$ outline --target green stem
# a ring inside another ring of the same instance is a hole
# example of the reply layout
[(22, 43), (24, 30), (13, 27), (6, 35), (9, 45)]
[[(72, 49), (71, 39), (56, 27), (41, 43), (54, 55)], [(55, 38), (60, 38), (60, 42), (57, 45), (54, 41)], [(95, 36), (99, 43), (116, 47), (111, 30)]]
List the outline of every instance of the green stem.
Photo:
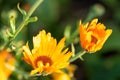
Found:
[(19, 27), (18, 27), (14, 36), (12, 39), (12, 40), (16, 38), (16, 37), (19, 33), (24, 27), (26, 24), (26, 22), (30, 17), (36, 9), (42, 2), (44, 0), (37, 0), (31, 8), (28, 13), (24, 19), (21, 23)]
[(79, 34), (79, 25), (76, 29), (71, 35), (67, 43), (66, 44), (67, 47), (70, 43), (74, 42), (75, 37)]
[(87, 51), (81, 51), (78, 53), (68, 61), (71, 62), (72, 62), (79, 58), (83, 60), (82, 57), (86, 52)]

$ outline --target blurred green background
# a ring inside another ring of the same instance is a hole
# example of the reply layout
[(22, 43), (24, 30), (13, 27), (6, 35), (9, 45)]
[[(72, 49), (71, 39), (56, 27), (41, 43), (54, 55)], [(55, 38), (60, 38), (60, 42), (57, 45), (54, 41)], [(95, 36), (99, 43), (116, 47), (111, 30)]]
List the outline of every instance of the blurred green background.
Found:
[[(73, 31), (77, 28), (78, 25), (77, 24), (81, 18), (82, 22), (83, 21), (88, 17), (88, 13), (91, 11), (91, 7), (95, 5), (96, 4), (100, 4), (103, 8), (105, 11), (103, 15), (96, 17), (100, 20), (98, 21), (101, 22), (105, 24), (107, 28), (112, 28), (113, 32), (112, 34), (106, 42), (103, 48), (99, 51), (93, 54), (85, 54), (84, 57), (83, 55), (84, 61), (82, 61), (79, 59), (73, 62), (74, 65), (75, 63), (78, 67), (75, 73), (75, 76), (77, 80), (120, 80), (120, 34), (120, 9), (119, 4), (120, 6), (120, 0), (44, 0), (43, 2), (37, 9), (32, 16), (36, 16), (38, 17), (38, 21), (33, 23), (28, 24), (17, 37), (16, 41), (20, 40), (24, 40), (24, 42), (29, 41), (31, 44), (32, 42), (32, 37), (36, 35), (40, 30), (44, 29), (48, 32), (51, 32), (52, 36), (56, 38), (58, 40), (64, 36), (64, 31), (67, 25), (69, 25), (71, 26)], [(10, 0), (6, 1), (4, 0), (0, 0), (0, 30), (4, 28), (10, 27), (9, 26), (9, 15), (12, 14), (16, 14), (17, 18), (16, 19), (16, 25), (20, 25), (19, 24), (22, 20), (22, 16), (18, 10), (17, 8), (17, 4), (20, 3), (20, 7), (28, 11), (35, 1), (33, 0)], [(80, 50), (81, 50), (79, 43), (77, 43), (75, 44), (76, 52)], [(1, 38), (3, 36), (1, 35), (0, 35)]]

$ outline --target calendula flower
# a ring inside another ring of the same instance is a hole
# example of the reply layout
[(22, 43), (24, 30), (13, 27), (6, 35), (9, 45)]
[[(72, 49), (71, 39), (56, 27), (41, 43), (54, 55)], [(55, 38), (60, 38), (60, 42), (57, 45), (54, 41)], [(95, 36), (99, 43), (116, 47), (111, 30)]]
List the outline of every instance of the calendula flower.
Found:
[(64, 67), (65, 71), (66, 72), (62, 71), (58, 73), (56, 72), (51, 74), (52, 76), (52, 80), (76, 80), (74, 76), (74, 73), (77, 67), (78, 66), (72, 64), (68, 65), (65, 69)]
[(93, 21), (84, 25), (81, 23), (80, 24), (80, 41), (82, 48), (90, 53), (95, 52), (101, 49), (103, 46), (105, 42), (111, 34), (112, 32), (112, 30), (110, 29), (106, 29), (105, 25), (101, 23), (97, 23), (98, 21), (98, 19), (93, 19), (95, 20), (91, 20)]
[(53, 73), (52, 76), (52, 80), (71, 80), (71, 77), (66, 73), (62, 71), (58, 73)]
[(77, 66), (73, 64), (70, 64), (70, 65), (66, 67), (66, 71), (67, 69), (68, 75), (71, 76), (69, 77), (73, 79), (74, 78), (74, 74), (77, 68)]
[(30, 50), (27, 42), (26, 46), (23, 46), (24, 52), (23, 51), (24, 56), (24, 60), (34, 68), (35, 69), (31, 71), (31, 74), (37, 74), (35, 73), (44, 74), (46, 75), (54, 72), (59, 72), (60, 70), (61, 69), (67, 66), (68, 66), (69, 63), (68, 60), (71, 56), (73, 53), (68, 51), (68, 48), (63, 50), (64, 46), (64, 44), (65, 38), (63, 38), (59, 41), (58, 45), (56, 39), (52, 38), (50, 33), (46, 33), (45, 30), (42, 30), (37, 36), (33, 37), (33, 48), (31, 52)]
[(11, 66), (14, 67), (15, 63), (15, 58), (10, 54), (12, 53), (10, 53), (5, 49), (1, 51), (0, 52), (0, 80), (7, 80), (8, 78), (11, 74), (13, 70), (12, 68), (11, 70)]

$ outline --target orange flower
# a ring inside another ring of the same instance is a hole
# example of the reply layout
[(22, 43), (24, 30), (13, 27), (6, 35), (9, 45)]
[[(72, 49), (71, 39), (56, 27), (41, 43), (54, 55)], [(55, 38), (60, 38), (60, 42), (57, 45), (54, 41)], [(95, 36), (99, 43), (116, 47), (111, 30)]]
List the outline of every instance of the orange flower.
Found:
[(34, 68), (35, 69), (31, 71), (31, 75), (32, 74), (38, 73), (47, 75), (48, 74), (55, 72), (59, 72), (60, 69), (65, 67), (69, 64), (68, 60), (71, 56), (73, 54), (72, 52), (68, 52), (68, 48), (64, 50), (61, 50), (64, 48), (64, 44), (65, 38), (62, 38), (58, 44), (57, 43), (56, 38), (55, 40), (52, 36), (51, 38), (51, 34), (49, 33), (46, 34), (45, 30), (43, 30), (35, 37), (33, 37), (33, 48), (31, 52), (30, 50), (27, 42), (26, 46), (23, 46), (24, 52), (23, 51), (24, 56), (24, 60)]
[(5, 49), (5, 50), (0, 51), (0, 80), (7, 80), (10, 75), (11, 75), (12, 71), (12, 68), (11, 70), (9, 66), (14, 66), (15, 62), (15, 60), (13, 56)]
[(107, 29), (106, 31), (106, 27), (103, 25), (105, 24), (97, 23), (98, 21), (98, 19), (94, 19), (94, 21), (93, 19), (91, 23), (88, 23), (84, 25), (81, 23), (80, 24), (80, 42), (83, 49), (91, 53), (94, 52), (95, 52), (101, 49), (105, 42), (111, 34), (112, 32), (112, 30), (111, 29)]

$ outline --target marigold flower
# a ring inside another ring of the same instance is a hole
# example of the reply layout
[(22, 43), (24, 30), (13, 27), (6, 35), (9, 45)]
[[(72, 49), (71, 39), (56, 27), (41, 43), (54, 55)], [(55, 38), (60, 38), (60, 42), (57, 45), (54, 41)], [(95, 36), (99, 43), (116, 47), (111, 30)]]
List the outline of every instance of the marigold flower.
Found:
[(94, 19), (94, 21), (93, 19), (91, 23), (88, 23), (84, 25), (81, 23), (80, 24), (80, 42), (83, 49), (91, 53), (94, 52), (95, 52), (101, 49), (103, 46), (105, 42), (111, 34), (112, 32), (112, 30), (110, 29), (106, 29), (105, 25), (100, 23), (96, 23), (98, 22), (98, 19)]
[[(11, 74), (12, 73), (12, 69), (9, 66), (14, 66), (15, 63), (15, 58), (5, 49), (1, 51), (0, 51), (0, 80), (7, 80), (8, 78)], [(10, 65), (8, 66), (8, 65)]]
[(51, 74), (52, 78), (51, 76), (52, 80), (76, 80), (74, 76), (74, 73), (77, 68), (77, 66), (73, 64), (68, 65), (65, 69), (64, 67), (64, 70), (58, 73), (56, 72)]
[(30, 50), (27, 42), (26, 46), (23, 46), (24, 52), (23, 51), (24, 59), (24, 60), (34, 68), (35, 69), (31, 71), (31, 74), (37, 74), (35, 73), (44, 74), (46, 75), (54, 72), (59, 72), (61, 68), (63, 68), (67, 66), (68, 66), (69, 63), (68, 60), (71, 56), (73, 53), (68, 51), (68, 48), (64, 50), (61, 50), (64, 48), (64, 44), (65, 38), (63, 38), (59, 41), (58, 45), (56, 39), (52, 38), (50, 33), (46, 33), (45, 30), (42, 30), (37, 36), (33, 37), (33, 48), (31, 52)]
[(71, 77), (66, 73), (62, 71), (58, 73), (53, 73), (52, 76), (53, 80), (71, 80)]
[(67, 72), (70, 77), (70, 78), (74, 78), (74, 74), (77, 68), (77, 66), (73, 64), (70, 64), (70, 65), (66, 67)]

